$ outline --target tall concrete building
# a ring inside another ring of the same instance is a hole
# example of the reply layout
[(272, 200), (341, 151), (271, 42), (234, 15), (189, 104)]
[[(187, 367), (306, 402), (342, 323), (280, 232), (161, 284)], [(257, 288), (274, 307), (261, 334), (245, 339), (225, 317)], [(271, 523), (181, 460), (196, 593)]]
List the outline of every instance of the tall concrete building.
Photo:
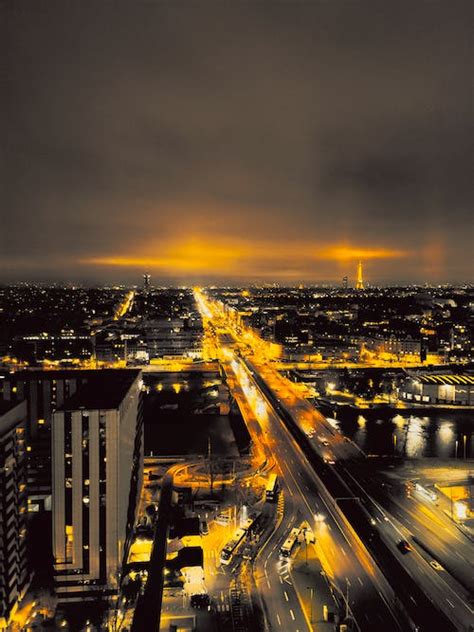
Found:
[(27, 563), (27, 515), (25, 439), (26, 402), (4, 402), (0, 403), (0, 630), (7, 629), (10, 617), (15, 611), (28, 586), (29, 578)]
[(140, 370), (116, 370), (103, 374), (99, 370), (96, 377), (84, 385), (52, 415), (52, 469), (53, 549), (56, 591), (60, 602), (95, 600), (99, 595), (107, 597), (116, 593), (121, 566), (127, 553), (142, 482), (143, 440), (143, 426)]
[[(26, 418), (26, 439), (31, 448), (27, 455), (27, 478), (29, 511), (33, 512), (51, 509), (51, 422), (54, 411), (61, 408), (67, 400), (86, 384), (97, 379), (97, 370), (64, 369), (62, 370), (23, 370), (7, 374), (2, 381), (2, 398), (13, 402), (26, 400), (27, 409)], [(112, 369), (102, 369), (100, 375), (105, 379), (108, 375), (112, 380), (116, 371)]]

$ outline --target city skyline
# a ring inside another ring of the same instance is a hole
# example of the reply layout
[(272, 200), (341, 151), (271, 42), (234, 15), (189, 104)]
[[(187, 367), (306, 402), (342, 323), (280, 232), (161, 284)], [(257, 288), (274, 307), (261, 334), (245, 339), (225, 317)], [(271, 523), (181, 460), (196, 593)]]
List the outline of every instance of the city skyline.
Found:
[(473, 277), (473, 259), (465, 255), (472, 241), (471, 131), (469, 4), (461, 0), (453, 3), (399, 4), (374, 9), (367, 3), (335, 3), (224, 6), (206, 1), (185, 8), (152, 2), (116, 11), (104, 6), (71, 11), (52, 2), (28, 11), (3, 10), (2, 38), (8, 70), (3, 88), (5, 111), (1, 124), (7, 152), (0, 261), (4, 282), (45, 280), (102, 283), (130, 282), (147, 268), (157, 282), (194, 283), (339, 281), (363, 259), (368, 281), (380, 283), (467, 282)]
[[(186, 626), (188, 630), (259, 632), (317, 630), (324, 619), (331, 631), (408, 632), (419, 630), (468, 631), (472, 619), (474, 510), (472, 496), (474, 381), (474, 285), (376, 288), (367, 283), (363, 261), (358, 261), (356, 287), (343, 278), (338, 287), (283, 287), (274, 285), (197, 288), (158, 287), (145, 271), (133, 287), (94, 287), (23, 284), (0, 287), (0, 467), (1, 551), (0, 628), (13, 632), (43, 630), (147, 632)], [(266, 621), (260, 617), (259, 599), (265, 605)]]
[(373, 2), (369, 0), (133, 0), (20, 0), (0, 2), (0, 212), (0, 632), (405, 632), (474, 632), (474, 279), (472, 51), (473, 4), (467, 0)]

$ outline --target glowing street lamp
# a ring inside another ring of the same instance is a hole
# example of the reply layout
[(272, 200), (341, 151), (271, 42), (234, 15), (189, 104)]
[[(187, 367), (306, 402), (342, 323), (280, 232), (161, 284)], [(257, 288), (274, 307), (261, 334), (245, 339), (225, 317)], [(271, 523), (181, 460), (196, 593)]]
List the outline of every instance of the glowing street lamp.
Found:
[(468, 517), (468, 508), (466, 502), (462, 501), (456, 501), (454, 504), (454, 509), (455, 515), (458, 520), (466, 520)]

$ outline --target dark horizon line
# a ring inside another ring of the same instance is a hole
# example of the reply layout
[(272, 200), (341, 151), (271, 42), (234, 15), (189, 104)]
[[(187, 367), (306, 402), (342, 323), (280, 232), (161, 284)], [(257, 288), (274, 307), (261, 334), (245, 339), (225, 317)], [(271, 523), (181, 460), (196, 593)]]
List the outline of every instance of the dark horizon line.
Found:
[[(366, 281), (364, 290), (357, 290), (354, 284), (344, 288), (340, 282), (330, 281), (284, 283), (277, 281), (254, 281), (248, 282), (240, 281), (232, 283), (198, 282), (180, 282), (175, 280), (170, 282), (151, 283), (150, 289), (167, 289), (171, 288), (186, 289), (197, 287), (208, 288), (229, 288), (252, 287), (258, 288), (273, 287), (297, 289), (314, 288), (354, 290), (358, 292), (370, 289), (397, 288), (420, 288), (461, 287), (474, 288), (474, 281), (416, 282), (402, 282), (378, 283)], [(0, 281), (0, 288), (35, 286), (46, 288), (65, 288), (104, 289), (118, 287), (142, 289), (142, 283), (120, 281), (116, 282), (94, 282), (65, 280), (55, 281), (22, 280), (20, 281), (4, 282)]]

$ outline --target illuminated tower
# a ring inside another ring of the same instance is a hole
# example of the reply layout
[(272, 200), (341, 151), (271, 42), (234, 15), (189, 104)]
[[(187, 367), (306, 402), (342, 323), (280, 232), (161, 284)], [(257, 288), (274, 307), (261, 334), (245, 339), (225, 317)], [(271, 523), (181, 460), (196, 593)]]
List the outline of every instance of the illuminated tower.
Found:
[(144, 274), (143, 277), (144, 285), (143, 285), (145, 293), (148, 293), (150, 288), (150, 284), (151, 278), (150, 274)]
[(363, 290), (364, 288), (363, 275), (362, 267), (362, 263), (363, 262), (359, 261), (357, 269), (357, 274), (356, 289), (359, 290)]

